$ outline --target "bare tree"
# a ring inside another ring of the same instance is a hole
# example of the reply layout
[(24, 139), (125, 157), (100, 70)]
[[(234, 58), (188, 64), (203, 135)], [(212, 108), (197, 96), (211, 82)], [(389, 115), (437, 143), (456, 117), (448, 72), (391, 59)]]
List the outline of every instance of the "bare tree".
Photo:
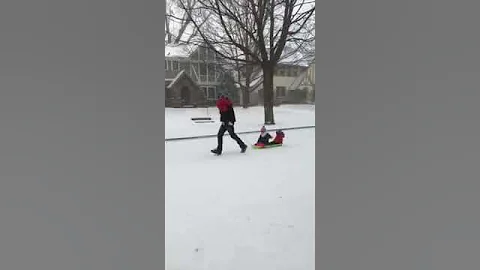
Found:
[(261, 67), (263, 74), (263, 92), (265, 125), (275, 124), (273, 110), (274, 102), (273, 79), (275, 67), (283, 57), (289, 57), (283, 52), (286, 45), (293, 49), (288, 53), (295, 53), (309, 43), (314, 40), (314, 25), (312, 21), (315, 15), (315, 2), (310, 0), (197, 0), (195, 8), (189, 9), (189, 0), (178, 0), (181, 8), (183, 8), (198, 34), (198, 38), (225, 60), (241, 62), (247, 67)]
[[(236, 59), (232, 61), (226, 61), (227, 65), (230, 63), (236, 74), (235, 78), (238, 85), (241, 91), (242, 99), (242, 104), (243, 108), (248, 108), (250, 101), (250, 92), (254, 89), (251, 84), (254, 79), (255, 66), (251, 63), (249, 55), (245, 53), (245, 50), (240, 50), (237, 48), (231, 48), (236, 52), (232, 51), (231, 55), (237, 55)], [(245, 37), (241, 40), (242, 46), (254, 49), (254, 47), (244, 30), (240, 29), (237, 29), (236, 36), (244, 35)], [(244, 59), (246, 61), (241, 61)]]
[[(197, 0), (166, 0), (165, 28), (165, 39), (166, 44), (188, 44), (197, 34), (196, 30), (192, 23), (191, 16), (192, 15), (199, 17), (196, 13)], [(197, 21), (201, 27), (205, 21)], [(204, 18), (208, 20), (208, 17)]]

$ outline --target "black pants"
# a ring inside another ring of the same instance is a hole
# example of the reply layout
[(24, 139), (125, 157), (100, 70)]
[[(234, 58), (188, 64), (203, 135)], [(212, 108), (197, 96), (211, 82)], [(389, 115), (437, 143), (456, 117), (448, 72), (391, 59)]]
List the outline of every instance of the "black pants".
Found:
[(238, 145), (242, 148), (246, 146), (244, 142), (235, 134), (233, 125), (229, 125), (223, 122), (219, 129), (217, 136), (218, 143), (217, 150), (218, 152), (222, 152), (223, 142), (223, 137), (226, 131), (227, 132), (228, 132), (231, 138), (236, 141)]

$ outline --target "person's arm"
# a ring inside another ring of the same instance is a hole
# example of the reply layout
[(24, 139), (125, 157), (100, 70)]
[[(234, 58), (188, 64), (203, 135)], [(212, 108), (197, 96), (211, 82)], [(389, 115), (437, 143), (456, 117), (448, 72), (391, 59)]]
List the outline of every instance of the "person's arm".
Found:
[(233, 125), (235, 121), (235, 117), (233, 108), (230, 105), (227, 111), (226, 111), (227, 124), (232, 125)]

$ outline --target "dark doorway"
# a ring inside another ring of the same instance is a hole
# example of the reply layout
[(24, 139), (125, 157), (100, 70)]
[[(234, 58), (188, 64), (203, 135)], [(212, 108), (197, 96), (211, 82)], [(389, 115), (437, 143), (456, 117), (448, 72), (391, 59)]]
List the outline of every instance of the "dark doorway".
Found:
[(190, 105), (191, 101), (190, 92), (189, 88), (187, 86), (183, 86), (185, 87), (182, 87), (181, 92), (181, 97), (183, 101), (183, 104), (186, 105)]

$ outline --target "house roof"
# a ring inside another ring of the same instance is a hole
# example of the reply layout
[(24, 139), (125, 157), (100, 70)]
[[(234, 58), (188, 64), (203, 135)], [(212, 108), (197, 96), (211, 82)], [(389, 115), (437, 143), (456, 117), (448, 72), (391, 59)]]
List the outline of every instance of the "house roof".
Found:
[(176, 57), (185, 58), (190, 56), (192, 52), (196, 49), (196, 46), (192, 45), (180, 44), (167, 44), (165, 47), (165, 57)]
[(172, 80), (178, 75), (178, 71), (166, 70), (165, 73), (165, 79), (168, 80)]
[(292, 48), (286, 47), (285, 48), (281, 58), (280, 59), (279, 64), (298, 65), (298, 66), (307, 67), (314, 61), (315, 56), (314, 52), (303, 52), (300, 50), (293, 50)]
[(186, 70), (182, 70), (173, 78), (166, 78), (165, 81), (165, 87), (167, 88), (171, 88), (182, 78), (184, 78), (190, 81), (194, 86), (198, 88), (198, 86), (185, 71)]
[[(292, 65), (304, 67), (308, 67), (314, 61), (315, 57), (315, 51), (308, 48), (293, 48), (290, 46), (285, 46), (279, 61), (278, 64), (288, 65)], [(229, 69), (234, 70), (236, 69), (235, 61), (231, 60), (223, 60), (226, 62)], [(245, 57), (243, 54), (237, 58), (244, 61)]]
[(167, 87), (168, 88), (174, 87), (172, 86), (178, 81), (181, 76), (185, 74), (185, 71), (183, 70), (181, 71), (172, 79), (166, 79), (166, 83), (167, 81), (171, 81), (170, 82)]
[[(252, 89), (252, 91), (258, 91), (262, 86), (263, 76), (263, 72), (261, 69), (257, 69), (252, 75), (252, 81), (250, 82), (250, 86)], [(290, 90), (296, 90), (307, 78), (308, 73), (308, 69), (305, 69), (298, 75), (290, 85), (288, 88)], [(242, 82), (245, 83), (245, 81), (243, 78)]]

